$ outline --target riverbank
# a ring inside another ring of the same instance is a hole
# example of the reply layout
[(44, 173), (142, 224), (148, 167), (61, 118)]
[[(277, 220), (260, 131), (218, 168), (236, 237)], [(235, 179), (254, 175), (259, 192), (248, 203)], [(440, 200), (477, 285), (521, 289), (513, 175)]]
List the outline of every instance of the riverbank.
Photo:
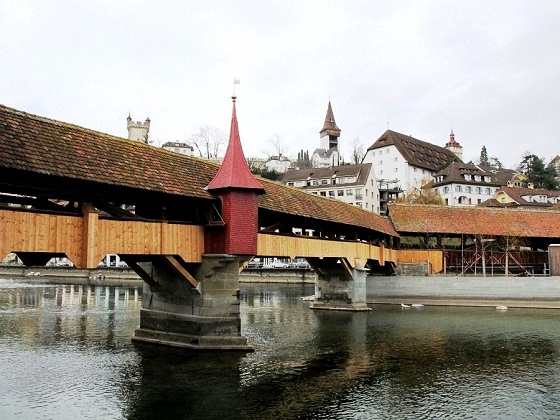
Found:
[[(133, 270), (125, 267), (116, 267), (89, 269), (77, 269), (73, 267), (47, 266), (23, 266), (5, 265), (0, 267), (0, 278), (24, 278), (39, 283), (86, 285), (96, 285), (141, 287), (144, 283)], [(316, 276), (312, 270), (304, 269), (251, 269), (242, 271), (239, 278), (240, 283), (298, 284), (305, 283), (314, 284)]]
[(37, 283), (59, 284), (82, 285), (101, 285), (119, 287), (141, 287), (143, 282), (138, 275), (128, 268), (114, 267), (108, 268), (86, 269), (77, 269), (73, 267), (29, 266), (0, 266), (0, 278), (20, 278)]

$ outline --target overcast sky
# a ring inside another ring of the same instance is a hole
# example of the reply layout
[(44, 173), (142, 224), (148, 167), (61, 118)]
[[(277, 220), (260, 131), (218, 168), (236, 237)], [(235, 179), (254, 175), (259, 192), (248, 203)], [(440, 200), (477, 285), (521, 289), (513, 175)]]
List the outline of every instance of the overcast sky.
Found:
[(264, 156), (261, 151), (271, 149), (267, 140), (278, 133), (294, 157), (301, 148), (312, 151), (319, 146), (319, 136), (330, 97), (337, 124), (342, 130), (340, 141), (343, 153), (349, 157), (347, 146), (356, 137), (367, 148), (388, 128), (444, 147), (452, 127), (467, 160), (478, 158), (482, 145), (508, 167), (515, 166), (527, 150), (548, 161), (560, 152), (560, 1), (450, 1), (308, 1), (304, 0), (262, 1), (144, 1), (140, 0), (56, 1), (0, 0), (0, 104), (126, 138), (126, 118), (129, 112), (134, 120), (152, 119), (150, 138), (159, 142), (184, 141), (206, 123), (229, 131), (234, 76), (242, 81), (236, 88), (240, 134), (246, 156)]

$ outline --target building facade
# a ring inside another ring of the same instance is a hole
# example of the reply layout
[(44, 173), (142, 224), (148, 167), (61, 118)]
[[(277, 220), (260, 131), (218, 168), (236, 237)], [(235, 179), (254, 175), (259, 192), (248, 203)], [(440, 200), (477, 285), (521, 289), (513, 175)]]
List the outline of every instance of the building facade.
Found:
[(431, 181), (433, 176), (440, 170), (448, 165), (453, 161), (461, 162), (460, 157), (456, 154), (462, 150), (460, 144), (455, 141), (453, 131), (450, 135), (449, 148), (440, 147), (388, 129), (373, 145), (369, 147), (362, 163), (372, 163), (377, 181), (392, 185), (394, 190), (401, 190), (406, 193), (414, 189), (418, 189)]
[(506, 169), (474, 165), (473, 163), (453, 162), (444, 169), (434, 174), (433, 180), (430, 184), (431, 190), (440, 195), (447, 205), (458, 206), (476, 206), (492, 198), (500, 188), (510, 182), (515, 175), (515, 171)]
[(328, 168), (317, 168), (289, 171), (283, 177), (282, 182), (289, 186), (299, 188), (309, 193), (340, 200), (345, 202), (379, 214), (381, 210), (380, 205), (379, 189), (371, 164), (359, 164), (355, 165), (350, 165), (336, 166)]
[(175, 142), (167, 142), (162, 145), (163, 149), (190, 156), (194, 156), (194, 148), (188, 144), (187, 143)]

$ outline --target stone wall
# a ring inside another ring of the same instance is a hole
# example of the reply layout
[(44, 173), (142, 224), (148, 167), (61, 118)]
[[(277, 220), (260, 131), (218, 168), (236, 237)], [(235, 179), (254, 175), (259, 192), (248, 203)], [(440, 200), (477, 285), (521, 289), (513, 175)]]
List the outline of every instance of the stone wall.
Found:
[(513, 300), (540, 300), (545, 301), (560, 300), (560, 277), (471, 277), (443, 276), (391, 276), (381, 277), (367, 276), (367, 298), (369, 303), (380, 299), (409, 298), (482, 300), (508, 299)]

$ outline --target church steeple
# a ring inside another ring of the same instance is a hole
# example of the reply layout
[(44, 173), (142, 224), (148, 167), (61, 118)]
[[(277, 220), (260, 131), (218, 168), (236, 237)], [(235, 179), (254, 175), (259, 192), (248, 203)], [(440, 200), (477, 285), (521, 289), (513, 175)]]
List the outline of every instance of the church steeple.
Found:
[(334, 147), (338, 149), (338, 139), (340, 136), (341, 131), (336, 124), (330, 100), (328, 101), (328, 107), (323, 127), (320, 132), (321, 144), (321, 148), (328, 150)]

